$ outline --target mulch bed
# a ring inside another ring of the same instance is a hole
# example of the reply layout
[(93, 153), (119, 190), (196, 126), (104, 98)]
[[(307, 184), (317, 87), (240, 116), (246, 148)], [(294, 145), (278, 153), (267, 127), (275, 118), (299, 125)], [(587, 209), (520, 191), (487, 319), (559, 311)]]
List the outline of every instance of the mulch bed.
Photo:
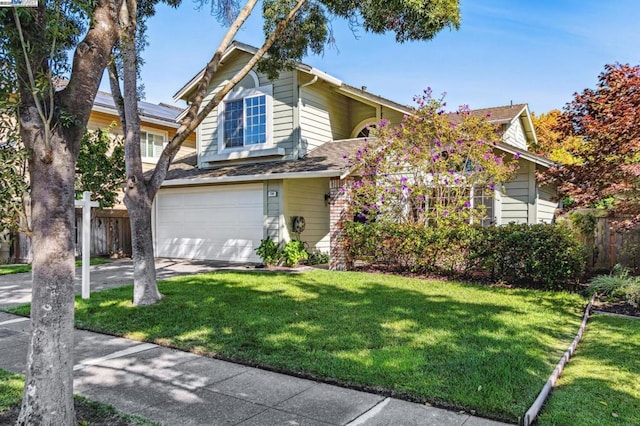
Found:
[(635, 307), (623, 300), (617, 301), (595, 300), (593, 307), (594, 310), (610, 313), (631, 316), (640, 317), (640, 309)]

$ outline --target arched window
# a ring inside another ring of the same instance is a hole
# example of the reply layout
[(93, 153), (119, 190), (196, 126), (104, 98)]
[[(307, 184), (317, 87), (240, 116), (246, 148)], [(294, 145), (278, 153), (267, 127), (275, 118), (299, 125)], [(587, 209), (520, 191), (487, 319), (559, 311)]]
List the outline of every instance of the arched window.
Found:
[(363, 120), (356, 125), (353, 130), (351, 134), (351, 138), (365, 138), (369, 136), (371, 128), (375, 128), (377, 124), (376, 118), (368, 118)]

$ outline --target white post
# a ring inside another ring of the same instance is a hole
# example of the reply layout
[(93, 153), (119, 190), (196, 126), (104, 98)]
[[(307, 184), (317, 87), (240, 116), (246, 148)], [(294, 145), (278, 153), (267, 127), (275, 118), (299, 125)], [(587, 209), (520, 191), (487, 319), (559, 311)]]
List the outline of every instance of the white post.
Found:
[(91, 207), (98, 207), (100, 203), (90, 200), (91, 195), (89, 191), (84, 191), (82, 200), (76, 200), (75, 205), (77, 207), (82, 207), (82, 271), (82, 299), (89, 299), (90, 295), (90, 254), (91, 244), (90, 240), (91, 222)]

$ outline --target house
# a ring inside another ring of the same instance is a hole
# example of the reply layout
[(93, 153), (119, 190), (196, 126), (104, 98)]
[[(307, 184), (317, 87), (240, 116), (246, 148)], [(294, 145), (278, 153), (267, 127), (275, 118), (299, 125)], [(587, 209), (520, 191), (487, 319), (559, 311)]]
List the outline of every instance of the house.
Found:
[[(182, 108), (161, 103), (156, 105), (148, 102), (141, 101), (138, 103), (141, 123), (141, 145), (143, 170), (148, 170), (153, 167), (164, 147), (174, 135), (179, 126), (177, 118), (182, 112)], [(123, 194), (116, 205), (110, 209), (100, 210), (94, 209), (92, 213), (92, 246), (91, 251), (93, 255), (108, 255), (120, 252), (131, 255), (131, 241), (128, 214), (122, 201)], [(122, 136), (122, 130), (117, 109), (112, 96), (108, 93), (99, 91), (96, 96), (87, 126), (87, 130), (93, 130), (110, 128), (111, 134)], [(21, 263), (30, 262), (30, 239), (23, 234), (18, 234), (12, 241), (8, 256), (12, 262)], [(181, 157), (192, 155), (196, 150), (196, 138), (193, 134), (184, 143), (176, 157), (179, 161)], [(81, 220), (78, 220), (80, 212), (77, 208), (76, 233), (76, 254), (81, 255)]]
[[(313, 67), (298, 62), (294, 70), (282, 72), (275, 82), (252, 70), (197, 129), (195, 153), (174, 162), (155, 200), (153, 218), (155, 253), (159, 257), (259, 262), (255, 250), (263, 238), (270, 237), (278, 243), (299, 237), (311, 249), (332, 254), (332, 267), (342, 269), (340, 222), (344, 220), (347, 202), (341, 188), (351, 173), (344, 157), (359, 148), (370, 126), (384, 118), (392, 124), (400, 123), (409, 108), (350, 85)], [(497, 148), (510, 155), (519, 155), (518, 175), (487, 203), (496, 224), (512, 222), (527, 223), (552, 222), (556, 203), (552, 200), (556, 190), (536, 184), (535, 171), (551, 166), (552, 162), (526, 151), (536, 138), (527, 105), (510, 105), (475, 111), (479, 114), (491, 113), (491, 120), (503, 130), (504, 140)], [(235, 41), (224, 56), (207, 95), (211, 96), (247, 62), (257, 49)], [(190, 101), (200, 77), (200, 73), (177, 92), (174, 98)], [(301, 233), (294, 225), (300, 223), (299, 217), (303, 217), (305, 226)]]

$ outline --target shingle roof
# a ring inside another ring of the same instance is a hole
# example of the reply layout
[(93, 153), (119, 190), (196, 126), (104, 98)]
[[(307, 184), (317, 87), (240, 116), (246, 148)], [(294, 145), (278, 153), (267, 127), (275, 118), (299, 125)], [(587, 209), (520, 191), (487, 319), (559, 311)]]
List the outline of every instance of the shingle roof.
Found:
[[(470, 111), (470, 115), (478, 117), (487, 117), (488, 121), (495, 124), (510, 123), (514, 119), (521, 114), (524, 108), (527, 107), (527, 104), (515, 104), (503, 106), (475, 109)], [(458, 123), (462, 120), (462, 116), (458, 113), (454, 112), (448, 114), (450, 121), (454, 123)]]
[(165, 181), (181, 179), (180, 180), (245, 176), (259, 176), (263, 178), (272, 175), (306, 173), (310, 174), (317, 173), (328, 173), (339, 176), (347, 172), (350, 166), (344, 156), (350, 156), (365, 143), (364, 139), (351, 139), (338, 141), (328, 142), (313, 150), (300, 160), (292, 161), (275, 161), (255, 163), (224, 165), (211, 168), (201, 169), (196, 168), (196, 153), (177, 160), (172, 164)]

